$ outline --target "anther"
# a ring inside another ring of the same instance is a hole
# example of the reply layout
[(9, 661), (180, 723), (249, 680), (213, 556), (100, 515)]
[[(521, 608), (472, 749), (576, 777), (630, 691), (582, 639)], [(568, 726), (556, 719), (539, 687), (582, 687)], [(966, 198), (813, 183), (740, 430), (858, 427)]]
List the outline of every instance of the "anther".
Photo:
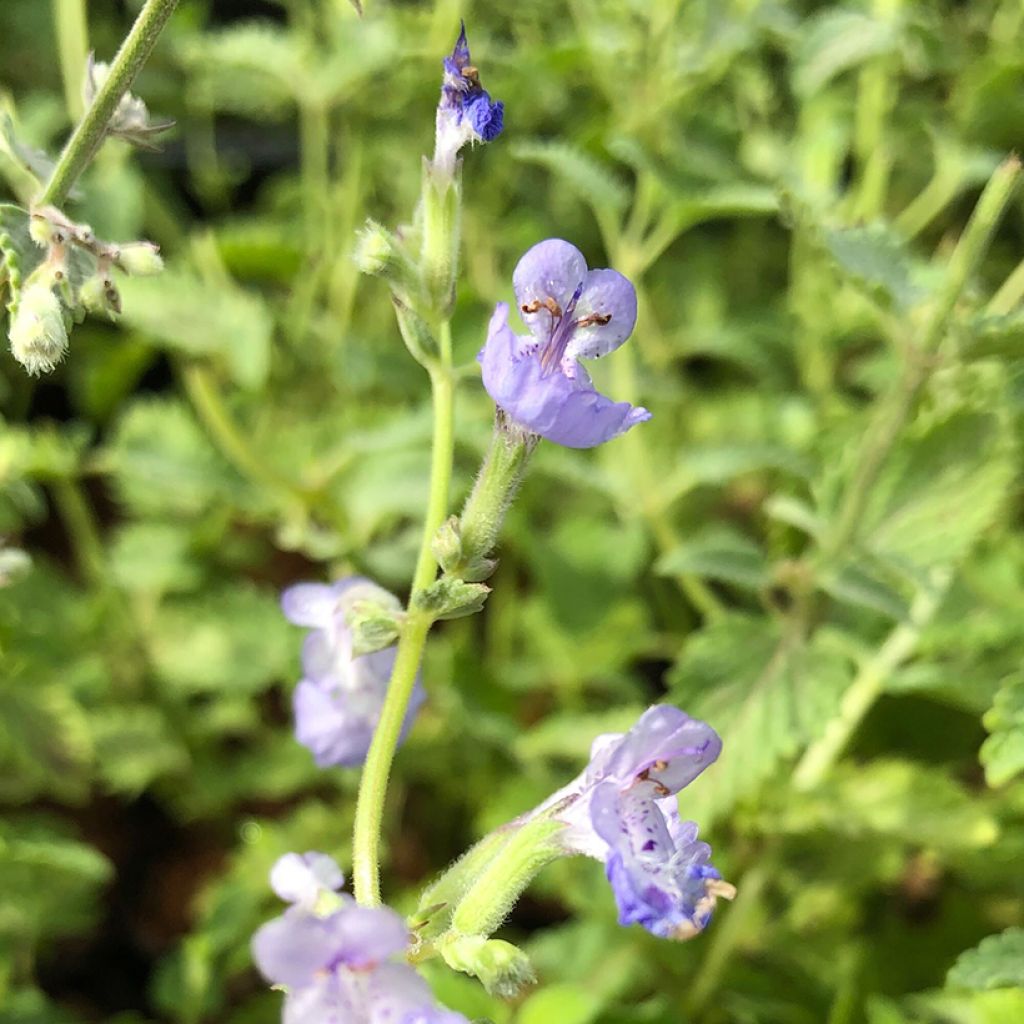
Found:
[(604, 314), (592, 313), (576, 321), (577, 327), (586, 327), (594, 325), (605, 325), (611, 321), (611, 314)]

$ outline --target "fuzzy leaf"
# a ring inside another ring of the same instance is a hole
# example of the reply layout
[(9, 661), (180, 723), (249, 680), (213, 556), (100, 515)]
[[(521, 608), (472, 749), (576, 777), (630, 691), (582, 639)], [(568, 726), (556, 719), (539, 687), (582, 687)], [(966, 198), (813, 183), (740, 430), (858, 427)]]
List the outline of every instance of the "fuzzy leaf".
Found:
[(740, 798), (752, 793), (771, 777), (781, 759), (791, 756), (817, 736), (836, 713), (841, 696), (853, 675), (848, 659), (828, 648), (820, 632), (808, 646), (783, 637), (775, 623), (736, 614), (724, 618), (691, 637), (671, 674), (671, 699), (693, 715), (712, 723), (723, 739), (723, 752), (716, 764), (685, 792), (682, 803), (686, 816), (707, 824), (729, 810)]
[(984, 715), (983, 722), (990, 735), (982, 745), (980, 755), (988, 784), (994, 787), (1003, 785), (1024, 771), (1024, 676), (1017, 675), (1007, 680), (999, 690), (992, 706)]
[(858, 66), (873, 57), (894, 51), (898, 40), (892, 26), (856, 11), (844, 9), (826, 10), (807, 23), (801, 42), (794, 56), (794, 69), (793, 82), (795, 90), (805, 98), (819, 91), (838, 75)]
[(547, 168), (574, 191), (580, 199), (594, 207), (606, 208), (615, 211), (625, 208), (629, 200), (629, 194), (625, 185), (603, 165), (581, 150), (569, 144), (555, 140), (518, 143), (512, 149), (512, 155), (521, 161), (540, 165)]
[(1017, 986), (1024, 987), (1024, 928), (1008, 928), (1000, 934), (989, 936), (982, 940), (978, 946), (961, 954), (947, 976), (947, 985), (979, 991)]

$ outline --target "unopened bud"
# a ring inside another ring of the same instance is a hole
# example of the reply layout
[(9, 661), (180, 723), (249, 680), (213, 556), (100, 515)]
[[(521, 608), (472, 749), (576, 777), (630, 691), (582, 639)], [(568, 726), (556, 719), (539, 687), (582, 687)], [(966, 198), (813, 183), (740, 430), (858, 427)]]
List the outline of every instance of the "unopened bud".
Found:
[(61, 305), (52, 289), (51, 282), (44, 278), (31, 279), (22, 291), (17, 309), (12, 318), (9, 335), (12, 354), (25, 368), (30, 375), (51, 371), (63, 357), (68, 347), (68, 338)]
[(477, 977), (489, 993), (505, 998), (515, 997), (526, 985), (535, 982), (535, 973), (526, 954), (511, 943), (501, 940), (488, 939), (482, 936), (458, 935), (447, 935), (439, 945), (442, 957), (451, 968)]
[(163, 261), (159, 254), (159, 247), (153, 243), (146, 241), (141, 241), (119, 245), (116, 260), (119, 267), (131, 276), (152, 276), (162, 271), (164, 266)]
[(85, 281), (78, 291), (78, 300), (88, 312), (99, 315), (115, 316), (120, 312), (121, 306), (119, 293), (110, 278), (97, 273)]

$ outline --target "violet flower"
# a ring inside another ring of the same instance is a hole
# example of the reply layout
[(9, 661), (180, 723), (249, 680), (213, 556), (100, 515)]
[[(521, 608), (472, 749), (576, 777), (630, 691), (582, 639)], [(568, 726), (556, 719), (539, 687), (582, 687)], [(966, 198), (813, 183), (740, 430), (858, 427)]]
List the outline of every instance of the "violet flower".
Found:
[(731, 899), (736, 892), (709, 863), (711, 847), (697, 839), (697, 824), (680, 821), (673, 797), (717, 759), (722, 743), (711, 727), (672, 706), (660, 705), (648, 709), (628, 733), (601, 735), (593, 744), (590, 763), (581, 775), (530, 815), (547, 814), (567, 825), (561, 840), (567, 851), (603, 860), (623, 925), (637, 923), (661, 938), (686, 939), (700, 932), (709, 922), (717, 897)]
[(462, 1015), (438, 1006), (427, 984), (408, 964), (392, 961), (408, 947), (409, 933), (402, 917), (388, 907), (361, 907), (349, 896), (335, 892), (344, 880), (336, 863), (325, 854), (312, 852), (301, 855), (290, 853), (279, 859), (271, 872), (271, 884), (277, 894), (293, 904), (282, 915), (262, 926), (252, 938), (252, 953), (260, 972), (273, 984), (286, 987), (283, 1024), (469, 1024)]
[(578, 359), (599, 357), (617, 349), (630, 336), (636, 321), (637, 305), (634, 287), (624, 276), (611, 269), (589, 270), (581, 252), (563, 239), (548, 239), (532, 247), (519, 261), (512, 278), (520, 315), (533, 337), (515, 336), (508, 323), (508, 305), (499, 302), (491, 319), (486, 344), (478, 358), (482, 366), (484, 386), (499, 407), (524, 429), (567, 447), (590, 448), (600, 444), (651, 418), (650, 411), (625, 402), (617, 403), (599, 393)]
[[(381, 712), (397, 650), (394, 646), (355, 658), (352, 654), (352, 636), (345, 617), (355, 600), (395, 601), (392, 595), (362, 577), (349, 577), (332, 584), (301, 583), (288, 588), (282, 595), (282, 608), (288, 621), (310, 629), (302, 648), (303, 677), (293, 693), (296, 739), (311, 751), (318, 766), (357, 766), (365, 760)], [(403, 723), (403, 739), (426, 695), (418, 677)]]
[(493, 101), (481, 84), (477, 69), (472, 66), (464, 22), (460, 34), (451, 55), (443, 59), (444, 69), (441, 94), (436, 116), (435, 154), (432, 166), (438, 174), (452, 178), (458, 153), (467, 142), (490, 142), (503, 131), (503, 102)]

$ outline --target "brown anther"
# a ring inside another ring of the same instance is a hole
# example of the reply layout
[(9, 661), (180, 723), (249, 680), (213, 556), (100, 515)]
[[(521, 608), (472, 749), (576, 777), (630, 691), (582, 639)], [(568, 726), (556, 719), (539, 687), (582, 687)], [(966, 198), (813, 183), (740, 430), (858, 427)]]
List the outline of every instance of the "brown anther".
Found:
[(554, 317), (559, 317), (563, 314), (561, 308), (555, 300), (551, 297), (547, 297), (542, 300), (536, 299), (532, 300), (528, 303), (521, 305), (521, 312), (528, 314), (536, 313), (542, 309), (546, 310)]
[(668, 766), (668, 762), (660, 759), (655, 761), (651, 767), (652, 770), (660, 772), (665, 770)]
[(611, 314), (600, 314), (594, 313), (577, 320), (577, 327), (586, 327), (594, 325), (605, 325), (611, 321)]
[(671, 795), (671, 790), (663, 784), (658, 782), (654, 782), (655, 791), (659, 796), (666, 797)]
[(471, 65), (467, 65), (461, 69), (461, 75), (475, 84), (479, 83), (479, 73), (477, 68)]

